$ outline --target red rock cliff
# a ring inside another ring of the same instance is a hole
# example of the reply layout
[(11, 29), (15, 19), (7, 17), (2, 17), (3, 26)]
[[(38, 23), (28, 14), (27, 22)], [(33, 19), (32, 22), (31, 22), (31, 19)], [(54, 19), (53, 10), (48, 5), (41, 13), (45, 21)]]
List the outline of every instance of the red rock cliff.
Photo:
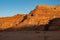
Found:
[(37, 5), (39, 6), (35, 6), (37, 7), (33, 10), (27, 15), (18, 15), (20, 14), (10, 17), (0, 18), (0, 29), (12, 28), (16, 28), (28, 26), (29, 28), (30, 25), (34, 25), (32, 26), (37, 25), (43, 25), (48, 24), (49, 20), (53, 19), (54, 18), (60, 18), (60, 5), (56, 6), (43, 6)]

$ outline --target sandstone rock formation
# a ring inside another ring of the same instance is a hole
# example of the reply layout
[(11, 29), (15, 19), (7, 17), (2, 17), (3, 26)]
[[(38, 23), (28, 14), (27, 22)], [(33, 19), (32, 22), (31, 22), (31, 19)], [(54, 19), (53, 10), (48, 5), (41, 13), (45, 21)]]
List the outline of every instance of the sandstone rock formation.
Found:
[(41, 25), (45, 25), (49, 23), (49, 20), (51, 20), (55, 18), (60, 18), (60, 5), (56, 6), (43, 6), (37, 5), (39, 6), (35, 6), (37, 7), (28, 14), (23, 14), (25, 15), (20, 14), (10, 17), (8, 17), (0, 18), (0, 30), (2, 30), (10, 28), (16, 28), (29, 27), (35, 26), (39, 25), (37, 26)]
[(11, 28), (16, 25), (22, 20), (24, 19), (22, 18), (26, 15), (24, 14), (25, 15), (19, 14), (16, 15), (11, 17), (6, 17), (0, 18), (0, 30), (5, 30), (3, 29)]
[(58, 6), (54, 7), (56, 6), (40, 6), (38, 5), (35, 9), (30, 12), (27, 17), (25, 21), (24, 19), (24, 22), (21, 23), (20, 26), (23, 24), (28, 26), (31, 25), (43, 25), (48, 24), (49, 20), (53, 19), (54, 18), (60, 18), (60, 10), (57, 10), (60, 9), (59, 7), (60, 7), (60, 5), (58, 8)]

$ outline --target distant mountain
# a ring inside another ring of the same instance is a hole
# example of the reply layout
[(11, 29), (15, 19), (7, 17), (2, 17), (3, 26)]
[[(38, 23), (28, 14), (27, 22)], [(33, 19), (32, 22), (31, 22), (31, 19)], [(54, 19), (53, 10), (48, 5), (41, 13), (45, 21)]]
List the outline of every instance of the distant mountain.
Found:
[[(42, 5), (44, 6), (37, 5), (39, 6), (35, 6), (37, 7), (28, 14), (18, 14), (14, 16), (10, 17), (6, 17), (0, 18), (0, 30), (4, 30), (12, 28), (19, 30), (17, 29), (22, 30), (51, 30), (52, 27), (53, 24), (54, 25), (53, 22), (50, 26), (50, 20), (56, 19), (57, 18), (60, 18), (60, 10), (60, 5), (56, 6), (52, 6)], [(54, 28), (56, 26), (53, 26), (53, 27)], [(59, 23), (60, 21), (60, 19), (59, 19)], [(57, 22), (56, 22), (56, 23), (60, 24)], [(48, 29), (49, 27), (50, 29)], [(54, 20), (54, 22), (55, 22), (55, 21)], [(58, 20), (57, 20), (57, 21), (58, 21)], [(51, 28), (50, 28), (50, 27), (51, 27)]]

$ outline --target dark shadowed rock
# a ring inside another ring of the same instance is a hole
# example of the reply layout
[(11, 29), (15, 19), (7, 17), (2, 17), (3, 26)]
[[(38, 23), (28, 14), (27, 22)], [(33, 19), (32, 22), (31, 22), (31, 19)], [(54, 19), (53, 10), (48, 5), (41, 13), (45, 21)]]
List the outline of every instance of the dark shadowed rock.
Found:
[(51, 20), (50, 21), (48, 25), (49, 25), (48, 28), (49, 26), (49, 30), (54, 31), (60, 31), (60, 18), (56, 18)]

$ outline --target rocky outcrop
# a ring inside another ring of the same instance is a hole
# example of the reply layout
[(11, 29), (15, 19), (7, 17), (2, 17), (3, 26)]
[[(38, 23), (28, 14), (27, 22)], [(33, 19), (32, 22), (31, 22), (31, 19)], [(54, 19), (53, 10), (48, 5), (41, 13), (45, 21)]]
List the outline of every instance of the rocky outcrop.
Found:
[(26, 20), (23, 20), (25, 21), (21, 23), (20, 26), (21, 26), (25, 25), (23, 26), (27, 25), (25, 26), (34, 25), (44, 25), (48, 24), (49, 20), (51, 20), (55, 18), (60, 18), (60, 9), (59, 11), (60, 7), (60, 6), (38, 6), (40, 5), (36, 6), (36, 8), (29, 13)]
[[(46, 6), (45, 4), (44, 6), (40, 6), (40, 5), (37, 6), (36, 7), (35, 9), (31, 11), (29, 14), (24, 14), (24, 15), (20, 14), (11, 17), (4, 17), (4, 18), (0, 18), (0, 28), (1, 30), (8, 29), (8, 28), (15, 28), (16, 30), (17, 28), (24, 28), (24, 27), (36, 27), (38, 30), (37, 26), (40, 27), (40, 30), (42, 26), (41, 25), (46, 25), (49, 24), (49, 20), (55, 19), (54, 18), (60, 18), (60, 5), (57, 6)], [(45, 26), (43, 26), (43, 28), (42, 29), (44, 29)], [(40, 26), (41, 26), (41, 27)]]
[(23, 14), (17, 14), (17, 15), (10, 17), (6, 17), (0, 18), (0, 30), (7, 29), (8, 28), (12, 28), (21, 22), (19, 21), (22, 21), (24, 16), (25, 16), (25, 14), (21, 15)]

